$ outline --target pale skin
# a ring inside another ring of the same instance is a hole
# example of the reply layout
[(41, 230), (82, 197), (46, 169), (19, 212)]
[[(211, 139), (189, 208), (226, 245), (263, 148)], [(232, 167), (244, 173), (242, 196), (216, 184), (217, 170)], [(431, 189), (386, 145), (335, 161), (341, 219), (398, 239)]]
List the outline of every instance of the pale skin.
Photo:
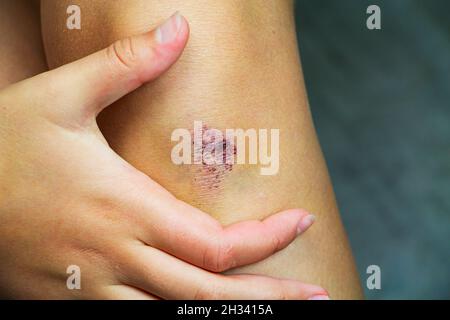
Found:
[[(318, 216), (314, 228), (287, 248), (263, 261), (243, 268), (236, 268), (232, 272), (247, 272), (295, 279), (321, 285), (328, 290), (332, 299), (360, 299), (362, 295), (358, 277), (345, 231), (342, 225), (329, 176), (312, 121), (303, 80), (297, 45), (292, 2), (276, 0), (260, 1), (221, 0), (215, 1), (147, 0), (121, 1), (58, 1), (48, 0), (42, 2), (43, 34), (47, 57), (51, 68), (72, 61), (101, 48), (111, 41), (140, 32), (154, 25), (176, 9), (190, 21), (191, 37), (186, 49), (177, 64), (161, 78), (129, 95), (100, 115), (99, 126), (113, 149), (135, 166), (150, 176), (179, 198), (211, 214), (225, 225), (246, 219), (261, 219), (280, 210), (295, 207), (304, 207)], [(208, 127), (223, 130), (230, 128), (280, 129), (280, 170), (276, 176), (261, 176), (258, 165), (238, 165), (225, 177), (217, 191), (205, 191), (204, 185), (198, 182), (198, 169), (194, 166), (177, 166), (171, 161), (170, 154), (174, 143), (170, 141), (171, 133), (178, 128), (192, 129), (194, 121), (203, 121)], [(82, 29), (74, 33), (64, 31), (65, 17), (63, 13), (68, 4), (80, 5), (83, 16)]]
[[(160, 185), (125, 161), (108, 146), (96, 123), (98, 113), (113, 102), (163, 73), (178, 59), (188, 39), (189, 30), (187, 21), (182, 16), (173, 16), (160, 28), (131, 38), (118, 41), (104, 49), (75, 62), (5, 87), (0, 92), (0, 146), (3, 151), (0, 160), (1, 216), (0, 233), (0, 296), (10, 298), (26, 298), (147, 299), (307, 299), (327, 295), (323, 288), (295, 281), (255, 275), (223, 275), (218, 272), (261, 260), (284, 248), (313, 223), (310, 213), (299, 209), (285, 210), (262, 221), (248, 221), (224, 227), (209, 215), (176, 198)], [(83, 273), (82, 290), (67, 290), (65, 269), (71, 265), (78, 265)], [(133, 42), (133, 52), (126, 46)]]

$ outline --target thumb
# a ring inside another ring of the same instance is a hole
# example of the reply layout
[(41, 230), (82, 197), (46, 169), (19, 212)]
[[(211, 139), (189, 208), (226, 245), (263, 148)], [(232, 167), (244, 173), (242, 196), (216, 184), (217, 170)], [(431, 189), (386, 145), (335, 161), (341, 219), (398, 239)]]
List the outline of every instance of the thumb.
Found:
[(180, 14), (176, 13), (154, 30), (143, 34), (126, 38), (115, 42), (107, 48), (81, 59), (58, 68), (46, 74), (45, 81), (49, 81), (53, 93), (61, 94), (64, 98), (64, 113), (81, 117), (85, 119), (92, 116), (96, 116), (100, 111), (123, 96), (144, 84), (156, 78), (170, 67), (180, 56), (187, 42), (189, 34), (189, 27), (187, 21)]

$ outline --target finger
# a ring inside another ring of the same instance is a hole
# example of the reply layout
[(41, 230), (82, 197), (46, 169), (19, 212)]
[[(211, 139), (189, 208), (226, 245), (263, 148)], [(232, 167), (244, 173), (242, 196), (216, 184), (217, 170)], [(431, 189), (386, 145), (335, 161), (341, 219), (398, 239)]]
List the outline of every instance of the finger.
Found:
[(319, 296), (328, 296), (327, 291), (320, 287), (302, 283), (292, 280), (282, 280), (269, 277), (250, 275), (224, 275), (209, 272), (189, 264), (157, 249), (139, 244), (127, 260), (127, 264), (124, 269), (129, 284), (142, 289), (164, 299), (269, 299), (310, 299)]
[(147, 293), (139, 289), (126, 285), (112, 285), (105, 288), (102, 293), (100, 299), (103, 300), (160, 300), (157, 297)]
[(186, 44), (189, 33), (188, 23), (180, 14), (176, 13), (159, 27), (147, 33), (130, 37), (117, 41), (105, 49), (51, 71), (35, 79), (44, 81), (49, 85), (56, 96), (64, 96), (63, 109), (54, 112), (63, 112), (82, 119), (98, 114), (102, 109), (143, 84), (156, 78), (170, 67), (180, 56)]
[(246, 221), (233, 224), (224, 228), (219, 222), (207, 214), (183, 202), (162, 196), (157, 199), (153, 196), (148, 208), (140, 209), (150, 213), (157, 212), (164, 214), (146, 214), (146, 222), (140, 239), (150, 245), (158, 248), (190, 263), (205, 269), (216, 272), (221, 272), (236, 267), (250, 264), (261, 260), (286, 247), (300, 234), (310, 227), (314, 221), (314, 216), (303, 210), (297, 209), (286, 210), (268, 217), (262, 221)]

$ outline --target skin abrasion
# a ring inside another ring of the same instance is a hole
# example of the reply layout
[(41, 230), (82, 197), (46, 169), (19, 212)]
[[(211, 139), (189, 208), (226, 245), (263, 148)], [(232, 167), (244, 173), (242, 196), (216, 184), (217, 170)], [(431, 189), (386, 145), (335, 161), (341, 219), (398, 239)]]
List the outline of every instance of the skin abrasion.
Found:
[(194, 151), (194, 177), (193, 181), (200, 194), (208, 194), (220, 189), (225, 179), (233, 170), (235, 163), (237, 149), (233, 140), (228, 138), (219, 130), (215, 129), (211, 129), (207, 126), (203, 125), (200, 135), (195, 131), (192, 143)]
[(178, 143), (171, 149), (171, 159), (173, 164), (179, 166), (188, 164), (195, 193), (200, 197), (206, 196), (211, 197), (210, 190), (221, 189), (227, 176), (232, 172), (236, 165), (244, 165), (259, 166), (259, 174), (264, 175), (277, 175), (279, 167), (279, 129), (255, 129), (227, 129), (223, 131), (214, 128), (210, 128), (201, 121), (195, 121), (193, 130), (178, 128), (172, 131), (171, 140)]

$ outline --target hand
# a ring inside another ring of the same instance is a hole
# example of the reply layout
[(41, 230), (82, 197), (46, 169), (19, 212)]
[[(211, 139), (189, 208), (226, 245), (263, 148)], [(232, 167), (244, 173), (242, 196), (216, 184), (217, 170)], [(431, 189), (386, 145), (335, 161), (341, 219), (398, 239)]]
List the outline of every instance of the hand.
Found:
[[(288, 210), (272, 216), (263, 221), (249, 221), (235, 224), (225, 228), (207, 214), (178, 200), (162, 187), (119, 157), (107, 144), (96, 123), (96, 116), (104, 108), (129, 92), (160, 75), (176, 61), (187, 42), (189, 30), (186, 20), (179, 15), (175, 15), (162, 26), (148, 33), (119, 41), (107, 48), (77, 61), (10, 86), (0, 91), (0, 295), (10, 298), (150, 299), (154, 298), (177, 299), (221, 298), (246, 299), (303, 299), (327, 294), (322, 288), (293, 281), (250, 275), (222, 275), (217, 272), (258, 261), (285, 247), (312, 224), (311, 215), (301, 210)], [(81, 271), (81, 290), (68, 290), (66, 268), (71, 265), (79, 266)]]

